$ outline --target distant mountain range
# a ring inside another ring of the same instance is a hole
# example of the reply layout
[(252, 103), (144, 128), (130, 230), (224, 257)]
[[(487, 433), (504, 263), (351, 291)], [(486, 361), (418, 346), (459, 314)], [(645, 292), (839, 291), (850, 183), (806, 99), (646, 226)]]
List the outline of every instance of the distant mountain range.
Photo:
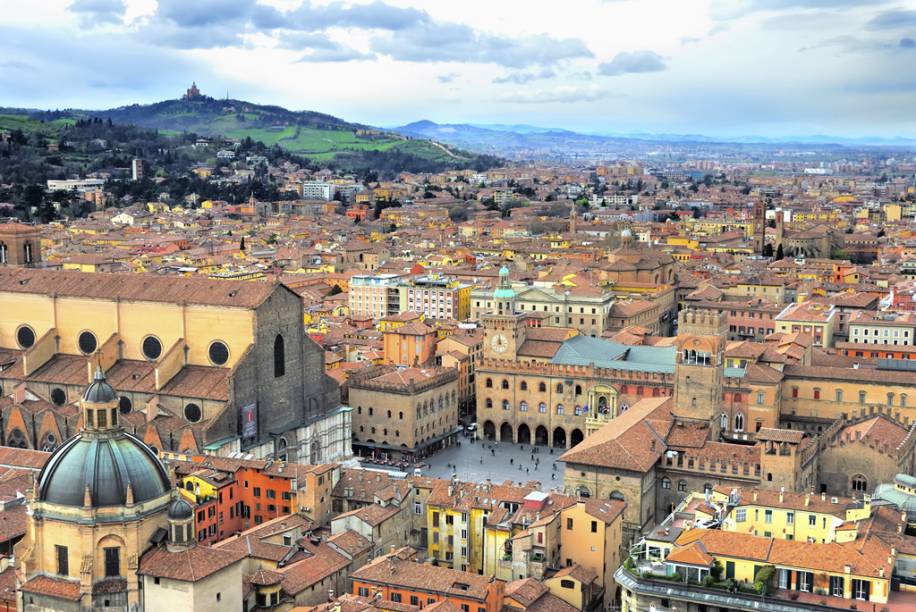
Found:
[(642, 143), (681, 143), (753, 145), (879, 146), (896, 147), (916, 147), (916, 139), (903, 137), (890, 139), (877, 137), (849, 138), (820, 135), (815, 135), (786, 138), (757, 136), (723, 137), (714, 137), (697, 134), (620, 133), (582, 133), (564, 129), (542, 127), (523, 124), (440, 124), (427, 120), (423, 120), (391, 129), (395, 132), (421, 138), (432, 138), (471, 150), (507, 154), (550, 149), (563, 150), (572, 147), (579, 149), (609, 145), (619, 145), (635, 141)]

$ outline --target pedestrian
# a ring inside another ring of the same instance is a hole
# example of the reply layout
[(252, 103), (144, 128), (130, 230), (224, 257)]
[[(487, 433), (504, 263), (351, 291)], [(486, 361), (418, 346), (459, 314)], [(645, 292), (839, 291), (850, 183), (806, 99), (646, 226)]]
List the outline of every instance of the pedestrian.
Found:
[(514, 459), (512, 458), (510, 458), (510, 464), (513, 464), (514, 463)]
[(529, 468), (526, 467), (526, 473), (529, 473)]
[(554, 472), (557, 468), (555, 462), (552, 466)]
[(556, 474), (554, 473), (551, 474), (551, 479), (554, 480), (555, 480), (556, 476)]

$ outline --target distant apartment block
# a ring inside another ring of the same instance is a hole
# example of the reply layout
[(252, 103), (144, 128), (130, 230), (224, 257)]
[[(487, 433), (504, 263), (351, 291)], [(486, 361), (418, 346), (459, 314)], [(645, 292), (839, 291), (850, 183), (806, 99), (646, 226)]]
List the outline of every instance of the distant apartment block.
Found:
[(370, 317), (379, 319), (400, 313), (400, 288), (401, 276), (397, 274), (378, 274), (376, 275), (357, 275), (352, 277), (349, 283), (348, 301), (351, 315), (359, 317)]
[(302, 183), (302, 198), (309, 200), (320, 200), (329, 201), (333, 199), (337, 191), (337, 185), (327, 182), (311, 181)]
[(400, 293), (400, 310), (422, 313), (431, 318), (462, 320), (468, 319), (470, 312), (470, 306), (471, 286), (460, 282), (453, 278), (436, 275), (429, 275), (415, 278), (401, 286)]

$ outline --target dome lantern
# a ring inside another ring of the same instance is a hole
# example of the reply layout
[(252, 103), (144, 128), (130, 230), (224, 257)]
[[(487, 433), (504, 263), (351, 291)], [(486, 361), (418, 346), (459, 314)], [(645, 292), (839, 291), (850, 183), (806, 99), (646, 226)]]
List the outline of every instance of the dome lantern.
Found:
[(93, 381), (86, 389), (80, 402), (83, 414), (83, 429), (87, 431), (94, 431), (98, 432), (116, 430), (120, 429), (119, 409), (118, 404), (119, 400), (115, 391), (108, 382), (102, 369), (98, 366), (95, 373)]

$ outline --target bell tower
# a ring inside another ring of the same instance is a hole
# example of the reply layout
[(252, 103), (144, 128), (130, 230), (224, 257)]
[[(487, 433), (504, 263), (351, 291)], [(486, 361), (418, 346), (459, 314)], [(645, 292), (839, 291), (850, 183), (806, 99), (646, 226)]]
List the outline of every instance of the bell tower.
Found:
[(525, 342), (525, 314), (515, 312), (515, 292), (511, 285), (508, 268), (504, 266), (499, 270), (499, 283), (493, 295), (494, 307), (492, 311), (481, 316), (481, 323), (485, 333), (484, 344), (484, 358), (489, 359), (516, 360), (517, 350)]
[(723, 384), (723, 358), (726, 342), (726, 320), (722, 313), (707, 311), (685, 310), (679, 313), (674, 394), (674, 415), (685, 419), (705, 421), (709, 423), (713, 440), (718, 438), (722, 428), (716, 415), (720, 412)]

